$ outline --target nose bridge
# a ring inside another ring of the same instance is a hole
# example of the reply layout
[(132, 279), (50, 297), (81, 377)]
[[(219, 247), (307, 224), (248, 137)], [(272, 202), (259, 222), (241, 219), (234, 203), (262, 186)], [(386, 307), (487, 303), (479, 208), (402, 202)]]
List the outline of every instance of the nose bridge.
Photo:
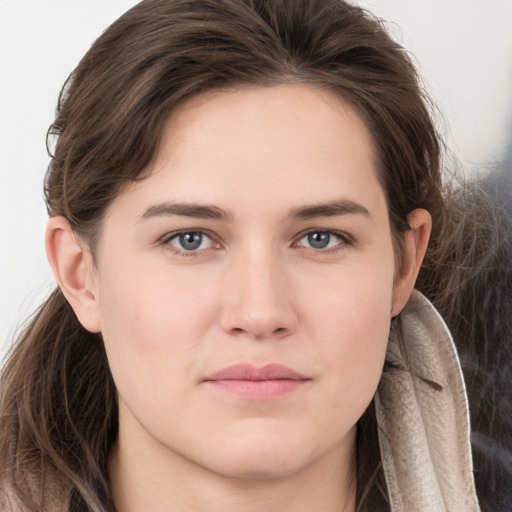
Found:
[(224, 330), (232, 334), (245, 335), (252, 338), (275, 337), (283, 337), (293, 331), (297, 322), (295, 311), (282, 260), (278, 252), (269, 244), (253, 243), (245, 246), (235, 253), (225, 274), (223, 286), (223, 309), (221, 322)]

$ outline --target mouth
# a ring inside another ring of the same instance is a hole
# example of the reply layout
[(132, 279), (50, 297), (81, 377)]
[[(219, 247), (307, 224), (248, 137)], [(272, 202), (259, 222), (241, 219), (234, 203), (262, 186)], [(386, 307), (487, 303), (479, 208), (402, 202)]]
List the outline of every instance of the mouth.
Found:
[(311, 379), (286, 366), (279, 364), (268, 364), (262, 367), (256, 367), (250, 364), (238, 364), (223, 369), (204, 379), (204, 382), (211, 387), (220, 391), (231, 393), (243, 398), (262, 399), (276, 398), (282, 395), (290, 393), (302, 387), (307, 383), (311, 381)]

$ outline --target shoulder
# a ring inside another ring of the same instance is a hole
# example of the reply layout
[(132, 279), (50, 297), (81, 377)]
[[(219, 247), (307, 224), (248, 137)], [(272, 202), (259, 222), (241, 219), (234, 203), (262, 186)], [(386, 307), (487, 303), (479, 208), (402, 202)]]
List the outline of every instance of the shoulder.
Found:
[(497, 441), (484, 435), (477, 433), (472, 433), (472, 443), (474, 466), (474, 473), (477, 492), (482, 512), (512, 512), (512, 454), (507, 448)]

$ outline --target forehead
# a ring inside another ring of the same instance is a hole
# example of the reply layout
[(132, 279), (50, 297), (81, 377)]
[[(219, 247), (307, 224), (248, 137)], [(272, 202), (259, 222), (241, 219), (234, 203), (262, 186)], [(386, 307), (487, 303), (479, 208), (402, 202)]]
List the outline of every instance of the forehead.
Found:
[(305, 84), (287, 84), (270, 87), (246, 87), (213, 91), (195, 96), (182, 103), (170, 116), (162, 134), (157, 154), (146, 172), (146, 179), (128, 188), (131, 205), (139, 204), (141, 210), (151, 203), (172, 200), (199, 201), (241, 211), (261, 211), (280, 208), (288, 210), (305, 204), (333, 200), (345, 195), (352, 199), (374, 203), (383, 193), (376, 176), (371, 139), (365, 124), (350, 105), (331, 93)]
[(278, 154), (289, 160), (290, 156), (289, 150), (312, 153), (314, 148), (317, 158), (324, 149), (326, 155), (330, 152), (333, 143), (341, 145), (345, 141), (350, 144), (356, 142), (360, 155), (372, 159), (370, 135), (362, 120), (348, 102), (331, 92), (307, 84), (298, 83), (278, 85), (271, 87), (257, 87), (241, 86), (235, 89), (214, 90), (195, 96), (181, 103), (169, 118), (163, 133), (162, 144), (151, 169), (158, 170), (158, 163), (170, 155), (174, 148), (202, 150), (207, 149), (213, 152), (218, 148), (227, 159), (251, 148), (258, 148), (261, 159), (272, 156), (278, 167), (283, 164)]

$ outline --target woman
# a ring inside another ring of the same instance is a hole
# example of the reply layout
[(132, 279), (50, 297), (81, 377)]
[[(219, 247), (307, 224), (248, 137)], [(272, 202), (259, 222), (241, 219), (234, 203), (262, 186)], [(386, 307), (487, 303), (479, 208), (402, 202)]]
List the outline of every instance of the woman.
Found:
[(0, 435), (2, 506), (8, 510), (132, 511), (137, 510), (479, 510), (472, 470), (467, 399), (456, 352), (443, 320), (414, 286), (429, 242), (433, 249), (421, 271), (418, 288), (438, 300), (439, 256), (451, 241), (449, 207), (443, 194), (440, 170), (441, 145), (414, 70), (404, 50), (389, 38), (380, 23), (362, 10), (339, 1), (144, 0), (114, 23), (96, 42), (65, 85), (50, 133), (56, 140), (45, 186), (48, 209), (47, 252), (59, 286), (23, 333), (3, 372)]

